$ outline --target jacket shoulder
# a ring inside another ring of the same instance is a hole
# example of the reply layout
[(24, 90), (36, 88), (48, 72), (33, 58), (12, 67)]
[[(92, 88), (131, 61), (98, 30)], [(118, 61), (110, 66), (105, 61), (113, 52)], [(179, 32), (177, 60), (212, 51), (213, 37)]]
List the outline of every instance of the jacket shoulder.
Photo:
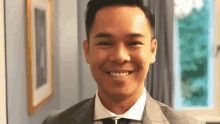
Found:
[(205, 124), (205, 122), (198, 121), (198, 120), (185, 114), (181, 112), (179, 112), (170, 107), (169, 106), (157, 101), (164, 115), (169, 122), (173, 124)]
[(70, 120), (69, 120), (71, 115), (83, 106), (86, 102), (90, 100), (92, 98), (88, 98), (90, 99), (87, 99), (76, 104), (65, 110), (49, 116), (46, 118), (45, 119), (42, 124), (62, 124), (60, 123), (64, 120), (70, 122), (72, 121)]

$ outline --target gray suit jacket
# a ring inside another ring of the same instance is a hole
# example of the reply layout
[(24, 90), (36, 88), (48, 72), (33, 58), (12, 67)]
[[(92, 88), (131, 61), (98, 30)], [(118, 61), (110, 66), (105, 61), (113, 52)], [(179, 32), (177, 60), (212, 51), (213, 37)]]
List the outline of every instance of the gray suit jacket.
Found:
[[(180, 112), (178, 112), (166, 105), (155, 100), (147, 93), (147, 99), (146, 101), (145, 110), (143, 114), (143, 118), (142, 123), (145, 124), (206, 124), (203, 122), (201, 122), (195, 119)], [(95, 95), (94, 97), (83, 101), (60, 113), (47, 117), (44, 121), (43, 124), (93, 124), (94, 112)]]

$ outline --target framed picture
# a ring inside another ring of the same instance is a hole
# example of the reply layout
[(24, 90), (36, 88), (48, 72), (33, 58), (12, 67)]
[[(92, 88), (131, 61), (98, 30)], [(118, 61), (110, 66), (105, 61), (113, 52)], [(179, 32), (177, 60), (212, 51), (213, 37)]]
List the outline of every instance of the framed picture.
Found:
[(27, 48), (27, 69), (28, 73), (27, 73), (28, 95), (28, 113), (31, 115), (35, 113), (42, 107), (50, 100), (51, 100), (54, 94), (54, 76), (53, 53), (53, 0), (26, 0), (27, 10)]

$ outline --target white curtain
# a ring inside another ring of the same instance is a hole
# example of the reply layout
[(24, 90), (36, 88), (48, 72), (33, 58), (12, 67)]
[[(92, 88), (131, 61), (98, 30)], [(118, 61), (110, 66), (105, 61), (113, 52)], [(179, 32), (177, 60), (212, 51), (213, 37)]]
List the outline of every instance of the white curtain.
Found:
[(172, 107), (173, 107), (173, 96), (174, 80), (173, 61), (174, 63), (173, 56), (173, 17), (174, 9), (173, 0), (143, 0), (144, 4), (155, 16), (155, 28), (156, 38), (158, 43), (157, 50), (156, 61), (154, 64), (150, 65), (148, 75), (146, 79), (146, 83), (145, 83), (147, 90), (149, 93), (154, 99)]

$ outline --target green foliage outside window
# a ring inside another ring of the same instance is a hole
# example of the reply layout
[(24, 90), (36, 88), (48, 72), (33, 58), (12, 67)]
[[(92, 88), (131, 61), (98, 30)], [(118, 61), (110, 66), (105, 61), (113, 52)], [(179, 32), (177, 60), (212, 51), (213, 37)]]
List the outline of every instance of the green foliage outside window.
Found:
[(200, 11), (194, 8), (191, 13), (187, 16), (178, 19), (179, 31), (180, 47), (180, 51), (181, 73), (181, 83), (183, 102), (183, 106), (207, 106), (208, 102), (207, 100), (208, 98), (208, 88), (207, 90), (208, 82), (208, 54), (209, 32), (209, 26), (208, 28), (209, 20), (209, 11), (207, 7), (203, 6)]

